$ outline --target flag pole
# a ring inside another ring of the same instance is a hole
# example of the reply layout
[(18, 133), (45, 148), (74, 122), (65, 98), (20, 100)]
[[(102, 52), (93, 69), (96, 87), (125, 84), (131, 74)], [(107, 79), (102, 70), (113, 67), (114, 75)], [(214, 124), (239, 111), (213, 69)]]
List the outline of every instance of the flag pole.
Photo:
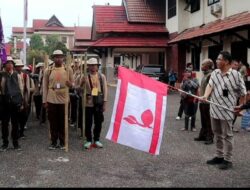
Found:
[[(31, 106), (30, 104), (31, 108), (31, 115), (32, 119), (34, 114), (33, 112), (34, 110), (33, 105), (34, 107), (34, 101), (33, 103), (34, 99), (33, 96), (34, 98), (34, 93), (32, 93), (31, 102)], [(32, 69), (32, 73), (34, 76), (35, 70), (35, 57), (33, 58)]]
[[(68, 87), (67, 86), (65, 93), (66, 93), (65, 108), (65, 118), (64, 116), (65, 122), (65, 152), (68, 152), (68, 135), (69, 137), (68, 132), (68, 103), (69, 105), (68, 99), (69, 99), (68, 95), (69, 95), (68, 91)], [(66, 64), (67, 80), (69, 80), (69, 67), (71, 60), (70, 53), (68, 52), (67, 51)]]
[(202, 101), (205, 102), (216, 105), (217, 106), (222, 108), (231, 112), (233, 112), (235, 111), (229, 108), (218, 104), (208, 100), (204, 100), (204, 99), (200, 97), (184, 91), (175, 87), (169, 85), (167, 86), (182, 93), (186, 94)]
[(28, 12), (27, 7), (27, 2), (28, 4), (27, 0), (24, 0), (24, 23), (23, 38), (23, 61), (24, 65), (27, 65), (26, 60), (26, 52), (27, 54), (26, 49), (26, 36), (27, 20), (27, 10)]
[[(84, 133), (85, 123), (86, 117), (85, 119), (86, 107), (86, 81), (84, 83), (83, 90), (82, 105), (82, 133)], [(87, 53), (88, 49), (87, 49), (84, 56), (84, 76), (86, 80), (87, 75)], [(84, 138), (83, 139), (84, 141)]]
[[(45, 53), (44, 58), (44, 64), (43, 77), (44, 77), (45, 70), (50, 68), (47, 67), (49, 66), (48, 63), (49, 58), (47, 54), (48, 53)], [(49, 141), (51, 141), (51, 135), (50, 131), (50, 127), (49, 125), (48, 130)], [(41, 88), (43, 88), (42, 86)]]

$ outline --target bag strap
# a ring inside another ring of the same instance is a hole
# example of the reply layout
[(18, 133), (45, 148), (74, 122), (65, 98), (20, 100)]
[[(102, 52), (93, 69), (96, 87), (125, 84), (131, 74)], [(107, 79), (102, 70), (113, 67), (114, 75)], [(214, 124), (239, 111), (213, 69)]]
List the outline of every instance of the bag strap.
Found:
[(93, 89), (92, 80), (91, 82), (90, 74), (88, 74), (88, 78), (91, 90)]
[[(102, 77), (100, 73), (98, 73), (98, 77), (100, 82), (101, 91), (103, 94), (103, 84)], [(90, 74), (88, 74), (88, 78), (91, 89), (92, 91), (93, 87), (91, 79)]]

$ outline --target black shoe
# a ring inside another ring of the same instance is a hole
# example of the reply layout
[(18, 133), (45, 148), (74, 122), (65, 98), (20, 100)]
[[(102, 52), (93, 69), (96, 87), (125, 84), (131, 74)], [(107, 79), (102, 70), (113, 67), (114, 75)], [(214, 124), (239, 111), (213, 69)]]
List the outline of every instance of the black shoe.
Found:
[(232, 168), (232, 162), (230, 162), (225, 160), (217, 167), (222, 170), (226, 170)]
[(208, 145), (213, 144), (213, 139), (205, 141), (204, 145), (205, 144)]
[(20, 146), (21, 145), (15, 145), (14, 148), (14, 150), (21, 151), (22, 150)]
[(26, 135), (22, 134), (20, 134), (19, 138), (21, 139), (25, 139), (26, 137)]
[(61, 150), (65, 150), (65, 145), (64, 144), (60, 144), (55, 148), (57, 148)]
[(207, 161), (206, 163), (210, 165), (214, 165), (223, 163), (224, 159), (224, 158), (215, 157), (212, 159)]
[(8, 145), (2, 145), (0, 149), (0, 152), (4, 152), (7, 151), (8, 147)]
[(195, 140), (193, 141), (205, 141), (205, 138), (197, 137), (193, 139)]

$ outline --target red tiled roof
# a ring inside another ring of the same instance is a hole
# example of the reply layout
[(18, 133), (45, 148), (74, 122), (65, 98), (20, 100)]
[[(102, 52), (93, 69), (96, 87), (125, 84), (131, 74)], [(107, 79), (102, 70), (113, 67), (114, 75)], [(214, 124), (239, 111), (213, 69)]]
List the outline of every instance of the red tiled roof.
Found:
[[(24, 28), (22, 27), (12, 27), (12, 33), (23, 33)], [(29, 33), (33, 33), (33, 28), (26, 28), (26, 32)]]
[(92, 27), (75, 27), (75, 38), (76, 40), (81, 39), (90, 40), (91, 38), (91, 33)]
[(69, 27), (53, 26), (46, 26), (46, 24), (47, 24), (49, 20), (39, 19), (34, 19), (33, 22), (33, 27), (34, 31), (74, 31), (74, 27)]
[(198, 27), (191, 28), (186, 30), (179, 34), (176, 38), (172, 39), (169, 43), (173, 43), (198, 37), (214, 34), (227, 30), (233, 29), (239, 27), (250, 25), (250, 12), (245, 12), (234, 15), (233, 15), (222, 20), (220, 19), (202, 26)]
[(123, 3), (125, 7), (128, 17), (128, 21), (131, 22), (151, 23), (160, 23), (164, 24), (166, 20), (165, 11), (166, 13), (166, 1), (152, 0), (123, 0)]
[(83, 46), (87, 47), (92, 46), (93, 42), (94, 41), (76, 41), (75, 43), (75, 47)]
[[(10, 43), (5, 43), (5, 47), (6, 53), (7, 55), (11, 55), (11, 49), (14, 48), (14, 45)], [(23, 49), (23, 42), (21, 41), (17, 41), (16, 48), (19, 49)], [(26, 42), (26, 47), (30, 47), (29, 46)]]
[(93, 43), (92, 47), (165, 47), (167, 46), (168, 38), (166, 37), (107, 37), (100, 39)]
[(113, 32), (131, 32), (136, 33), (134, 32), (143, 33), (152, 33), (150, 32), (159, 33), (164, 33), (168, 32), (164, 24), (148, 24), (130, 23), (127, 21), (127, 17), (126, 13), (125, 8), (124, 6), (93, 6), (94, 12), (94, 23), (96, 28), (96, 32), (98, 33)]

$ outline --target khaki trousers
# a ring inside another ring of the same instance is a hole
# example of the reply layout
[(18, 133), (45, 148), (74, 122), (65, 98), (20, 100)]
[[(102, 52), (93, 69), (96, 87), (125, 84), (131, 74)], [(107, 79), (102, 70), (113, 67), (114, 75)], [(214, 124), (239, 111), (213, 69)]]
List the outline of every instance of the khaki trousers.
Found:
[(223, 156), (224, 160), (232, 162), (232, 153), (234, 140), (233, 140), (232, 121), (233, 120), (223, 120), (212, 118), (211, 117), (211, 121), (213, 132), (214, 132), (216, 147), (216, 156), (222, 158)]

